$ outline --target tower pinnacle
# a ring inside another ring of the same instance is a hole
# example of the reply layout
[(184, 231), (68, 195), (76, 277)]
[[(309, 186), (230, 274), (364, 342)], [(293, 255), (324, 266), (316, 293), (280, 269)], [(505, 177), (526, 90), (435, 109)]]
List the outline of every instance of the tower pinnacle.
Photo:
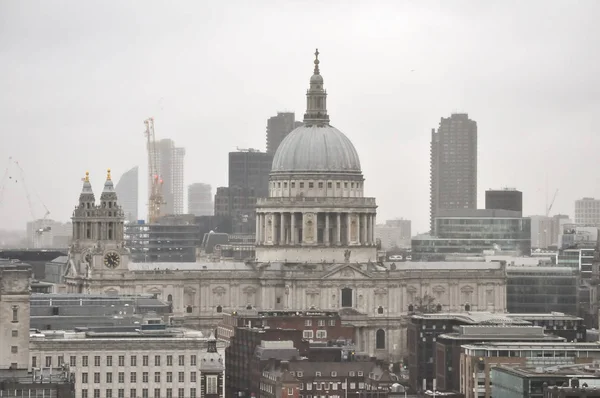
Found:
[(107, 180), (111, 180), (111, 169), (109, 169), (111, 168), (107, 169)]
[(318, 48), (315, 52), (314, 71), (310, 81), (310, 86), (307, 92), (307, 109), (304, 118), (305, 125), (321, 127), (329, 125), (329, 117), (327, 113), (326, 102), (327, 94), (323, 86), (323, 78), (320, 74), (319, 64), (320, 64)]

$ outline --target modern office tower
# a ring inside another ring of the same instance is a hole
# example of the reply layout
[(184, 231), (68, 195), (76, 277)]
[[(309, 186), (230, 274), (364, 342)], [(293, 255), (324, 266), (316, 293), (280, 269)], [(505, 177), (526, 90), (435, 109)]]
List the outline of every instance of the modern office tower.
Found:
[(575, 223), (579, 225), (595, 226), (600, 227), (600, 199), (590, 198), (586, 197), (575, 201)]
[(522, 212), (522, 205), (523, 197), (522, 192), (512, 188), (503, 188), (505, 189), (491, 190), (487, 190), (485, 193), (485, 208), (489, 210), (506, 210)]
[[(152, 153), (152, 148), (148, 148), (151, 156), (156, 156), (157, 164), (158, 174), (163, 181), (162, 192), (163, 198), (165, 202), (161, 210), (161, 215), (183, 214), (184, 194), (184, 164), (185, 148), (175, 147), (174, 141), (170, 139), (163, 139), (155, 143), (156, 150), (156, 154)], [(152, 176), (149, 176), (149, 197), (152, 184), (151, 181)]]
[(138, 195), (138, 190), (139, 176), (138, 167), (137, 165), (123, 174), (116, 185), (115, 189), (119, 198), (118, 200), (123, 210), (126, 221), (135, 222), (138, 220), (138, 206), (139, 202)]
[(229, 153), (229, 179), (228, 184), (229, 188), (238, 187), (242, 188), (246, 190), (253, 189), (256, 197), (268, 197), (269, 177), (273, 159), (273, 155), (254, 149), (245, 149)]
[(292, 112), (278, 112), (277, 115), (272, 117), (267, 120), (266, 146), (268, 154), (274, 155), (280, 144), (286, 136), (298, 126), (302, 125), (303, 122), (295, 121), (295, 114)]
[(439, 209), (477, 209), (477, 123), (468, 118), (468, 114), (460, 114), (456, 113), (447, 118), (441, 118), (437, 132), (432, 129), (430, 152), (431, 173), (430, 178), (430, 230), (434, 231), (434, 221)]
[(197, 216), (210, 216), (214, 214), (213, 194), (212, 194), (211, 185), (203, 183), (195, 183), (188, 186), (188, 209), (187, 213)]
[(386, 220), (385, 225), (376, 225), (375, 232), (376, 239), (380, 240), (382, 249), (403, 248), (410, 248), (411, 242), (411, 220), (401, 219), (395, 219), (393, 220)]

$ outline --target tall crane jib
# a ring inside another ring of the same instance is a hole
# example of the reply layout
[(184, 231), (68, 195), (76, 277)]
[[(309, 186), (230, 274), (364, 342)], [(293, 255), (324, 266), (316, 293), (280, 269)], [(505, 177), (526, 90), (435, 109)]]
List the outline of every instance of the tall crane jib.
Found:
[(165, 203), (163, 199), (162, 190), (163, 181), (159, 174), (158, 159), (158, 153), (156, 147), (154, 124), (154, 118), (150, 118), (145, 121), (146, 129), (145, 133), (147, 140), (148, 163), (149, 183), (150, 185), (148, 203), (148, 223), (155, 223), (161, 214), (161, 207)]

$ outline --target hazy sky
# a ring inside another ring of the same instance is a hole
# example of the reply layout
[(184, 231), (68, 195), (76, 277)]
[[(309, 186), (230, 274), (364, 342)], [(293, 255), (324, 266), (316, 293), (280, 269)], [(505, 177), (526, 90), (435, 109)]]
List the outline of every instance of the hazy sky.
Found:
[[(306, 1), (56, 1), (0, 0), (0, 178), (11, 155), (23, 167), (36, 218), (43, 216), (45, 203), (54, 219), (67, 221), (77, 200), (85, 170), (89, 170), (97, 197), (102, 189), (106, 168), (112, 168), (114, 180), (135, 164), (145, 176), (146, 164), (144, 118), (155, 116), (158, 138), (168, 137), (187, 149), (185, 183), (206, 182), (214, 187), (227, 185), (227, 153), (238, 147), (265, 148), (266, 119), (281, 110), (295, 111), (302, 118), (315, 47), (319, 47), (332, 124), (345, 133), (358, 149), (366, 182), (366, 195), (378, 197), (379, 220), (397, 217), (413, 219), (413, 233), (427, 230), (429, 207), (429, 142), (431, 129), (454, 111), (467, 112), (479, 125), (479, 207), (484, 207), (483, 193), (487, 188), (515, 187), (524, 191), (525, 214), (543, 214), (547, 195), (560, 188), (553, 211), (573, 215), (574, 200), (584, 196), (600, 196), (600, 128), (600, 54), (598, 50), (600, 1)], [(20, 183), (6, 183), (0, 205), (0, 229), (23, 229), (32, 216)], [(140, 179), (140, 197), (145, 197), (145, 178)], [(139, 205), (145, 215), (145, 199)]]

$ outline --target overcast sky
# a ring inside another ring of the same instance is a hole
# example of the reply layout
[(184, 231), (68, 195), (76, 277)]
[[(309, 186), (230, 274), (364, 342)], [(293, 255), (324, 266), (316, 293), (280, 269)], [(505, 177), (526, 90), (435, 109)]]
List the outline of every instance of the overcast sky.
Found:
[[(547, 193), (560, 189), (552, 211), (573, 215), (574, 200), (584, 196), (600, 197), (600, 128), (600, 53), (598, 48), (600, 1), (322, 1), (110, 1), (0, 0), (0, 178), (11, 156), (23, 167), (35, 217), (43, 217), (45, 203), (54, 219), (68, 221), (81, 189), (81, 177), (89, 170), (97, 197), (102, 189), (106, 168), (112, 168), (115, 182), (128, 168), (138, 165), (143, 176), (146, 169), (144, 118), (155, 116), (158, 138), (173, 138), (178, 146), (186, 147), (185, 183), (206, 182), (214, 187), (227, 185), (227, 153), (238, 147), (265, 148), (266, 119), (282, 110), (295, 111), (298, 119), (302, 118), (315, 47), (319, 48), (331, 123), (351, 138), (359, 153), (366, 182), (366, 194), (378, 198), (378, 220), (400, 217), (413, 219), (413, 234), (428, 229), (429, 205), (429, 143), (431, 130), (454, 111), (467, 112), (479, 125), (479, 207), (483, 207), (486, 188), (515, 187), (524, 191), (524, 211), (528, 214), (544, 214)], [(20, 182), (5, 183), (0, 206), (0, 229), (22, 229), (33, 218)], [(145, 214), (145, 178), (140, 179), (140, 214)]]

